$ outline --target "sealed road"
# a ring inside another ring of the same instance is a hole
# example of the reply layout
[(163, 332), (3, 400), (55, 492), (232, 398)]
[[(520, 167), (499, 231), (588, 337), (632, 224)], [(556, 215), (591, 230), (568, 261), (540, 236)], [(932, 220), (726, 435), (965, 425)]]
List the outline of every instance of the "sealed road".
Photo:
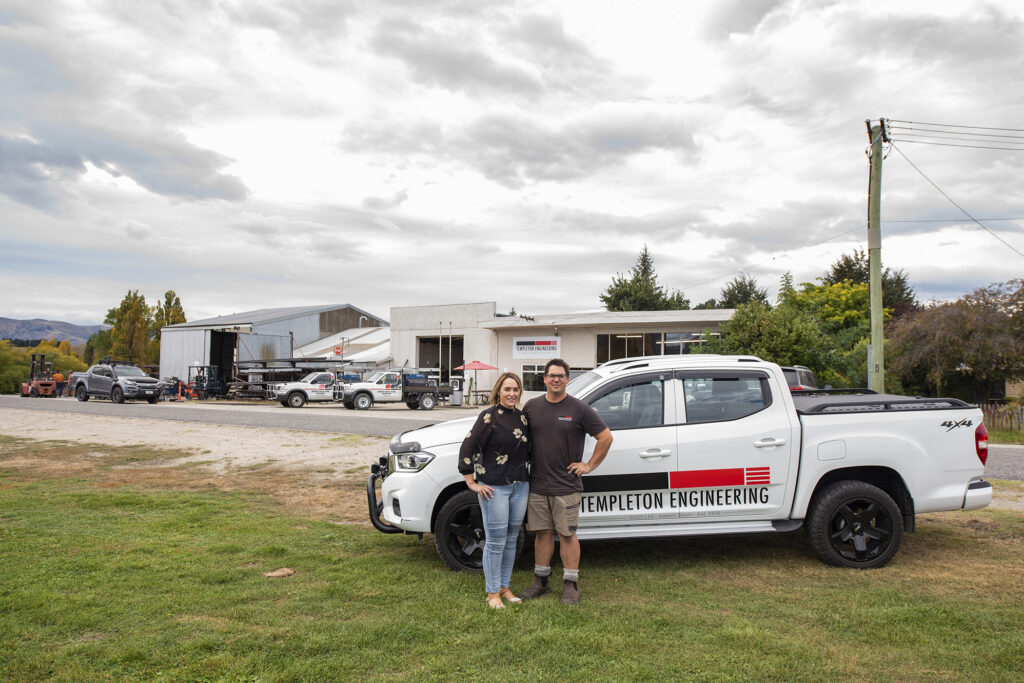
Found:
[[(290, 409), (271, 402), (249, 403), (215, 401), (163, 402), (153, 405), (143, 402), (131, 402), (119, 405), (100, 400), (81, 402), (69, 397), (59, 399), (23, 398), (16, 395), (1, 395), (0, 408), (39, 410), (120, 417), (133, 417), (199, 423), (276, 428), (335, 433), (346, 433), (388, 437), (398, 433), (448, 420), (476, 416), (479, 408), (438, 408), (431, 411), (410, 410), (402, 404), (377, 405), (368, 411), (350, 411), (335, 403), (313, 404), (300, 409)], [(985, 478), (1024, 480), (1024, 446), (1004, 446), (990, 446)]]
[(351, 411), (335, 403), (312, 405), (299, 409), (285, 408), (274, 402), (242, 403), (216, 401), (162, 402), (152, 405), (145, 402), (128, 402), (120, 405), (101, 400), (83, 402), (67, 397), (58, 399), (40, 398), (23, 398), (16, 395), (2, 395), (0, 399), (0, 407), (5, 408), (153, 419), (187, 422), (275, 428), (336, 433), (347, 433), (389, 437), (398, 433), (444, 421), (464, 417), (476, 417), (478, 409), (440, 408), (430, 411), (410, 410), (403, 404), (376, 406), (368, 411)]

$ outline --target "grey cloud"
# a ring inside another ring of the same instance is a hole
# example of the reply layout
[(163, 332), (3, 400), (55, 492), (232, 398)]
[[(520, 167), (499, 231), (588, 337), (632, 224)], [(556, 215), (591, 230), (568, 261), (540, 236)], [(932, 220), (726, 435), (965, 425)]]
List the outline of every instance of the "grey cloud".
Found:
[(425, 85), (472, 93), (493, 92), (503, 93), (514, 92), (533, 96), (544, 90), (539, 76), (524, 66), (498, 61), (466, 35), (457, 33), (444, 35), (403, 20), (392, 20), (381, 23), (370, 45), (382, 54), (397, 58), (403, 62), (415, 80)]
[(56, 208), (60, 200), (59, 183), (64, 180), (80, 176), (86, 169), (81, 157), (73, 152), (53, 148), (28, 139), (0, 136), (0, 192), (14, 200), (35, 208), (48, 211)]
[(696, 153), (696, 147), (690, 126), (678, 118), (638, 110), (598, 115), (557, 127), (546, 127), (522, 117), (510, 115), (491, 115), (478, 120), (463, 133), (464, 143), (456, 146), (463, 151), (468, 161), (490, 179), (511, 187), (517, 187), (531, 181), (578, 179), (589, 175), (599, 168), (613, 164), (632, 154), (655, 149), (664, 149), (679, 153)]
[(560, 125), (545, 126), (525, 116), (516, 114), (492, 114), (481, 117), (463, 129), (446, 130), (434, 123), (423, 121), (408, 125), (403, 122), (365, 122), (351, 126), (344, 131), (340, 146), (350, 152), (398, 155), (405, 164), (411, 155), (429, 156), (430, 163), (435, 165), (442, 159), (455, 160), (475, 168), (487, 178), (509, 187), (520, 187), (527, 182), (569, 180), (588, 176), (597, 169), (618, 163), (630, 155), (657, 149), (696, 156), (697, 149), (690, 124), (676, 116), (640, 107), (594, 113)]
[(772, 10), (785, 3), (779, 0), (729, 0), (725, 2), (717, 2), (706, 23), (706, 31), (712, 38), (724, 38), (733, 33), (751, 33)]
[(390, 196), (370, 196), (365, 198), (362, 202), (362, 207), (372, 210), (379, 211), (397, 208), (408, 198), (408, 194), (407, 190), (403, 189), (394, 193)]

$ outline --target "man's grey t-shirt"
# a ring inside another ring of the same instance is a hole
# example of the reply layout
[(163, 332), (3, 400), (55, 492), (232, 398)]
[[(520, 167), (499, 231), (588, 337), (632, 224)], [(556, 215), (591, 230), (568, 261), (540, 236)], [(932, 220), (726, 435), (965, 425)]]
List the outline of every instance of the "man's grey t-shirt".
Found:
[(550, 496), (565, 495), (584, 490), (581, 478), (567, 471), (570, 463), (581, 461), (586, 435), (596, 436), (608, 427), (589, 405), (567, 394), (559, 403), (550, 403), (545, 396), (535, 397), (526, 403), (523, 410), (528, 419), (533, 449), (531, 466), (530, 487), (531, 492)]

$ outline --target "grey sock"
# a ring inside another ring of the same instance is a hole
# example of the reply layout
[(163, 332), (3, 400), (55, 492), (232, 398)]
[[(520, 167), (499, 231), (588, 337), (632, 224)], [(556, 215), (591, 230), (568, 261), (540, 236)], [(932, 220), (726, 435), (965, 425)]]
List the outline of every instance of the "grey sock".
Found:
[(534, 574), (539, 577), (549, 577), (551, 574), (551, 567), (547, 566), (535, 565)]
[(578, 576), (579, 570), (577, 569), (573, 570), (567, 569), (563, 569), (563, 580), (565, 581), (578, 582)]

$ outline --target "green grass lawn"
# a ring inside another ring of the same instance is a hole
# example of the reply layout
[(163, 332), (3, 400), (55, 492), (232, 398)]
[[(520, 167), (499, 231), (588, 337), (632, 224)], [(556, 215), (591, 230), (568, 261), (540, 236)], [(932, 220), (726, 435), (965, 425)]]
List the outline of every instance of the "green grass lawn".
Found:
[[(925, 516), (888, 568), (865, 572), (826, 567), (813, 558), (800, 535), (619, 543), (584, 544), (580, 606), (565, 609), (555, 596), (496, 612), (485, 608), (482, 576), (447, 571), (436, 556), (430, 537), (386, 536), (369, 529), (287, 516), (276, 504), (250, 494), (100, 488), (86, 481), (64, 478), (28, 482), (0, 472), (0, 680), (305, 681), (343, 679), (444, 680), (527, 680), (800, 679), (1017, 681), (1023, 671), (1024, 513), (992, 509)], [(530, 557), (524, 557), (512, 581), (518, 591), (529, 581)], [(285, 566), (297, 572), (288, 578), (264, 578), (263, 573)]]
[(1024, 444), (1024, 432), (1020, 431), (1016, 431), (988, 429), (990, 443), (999, 444), (1012, 444), (1019, 445)]

